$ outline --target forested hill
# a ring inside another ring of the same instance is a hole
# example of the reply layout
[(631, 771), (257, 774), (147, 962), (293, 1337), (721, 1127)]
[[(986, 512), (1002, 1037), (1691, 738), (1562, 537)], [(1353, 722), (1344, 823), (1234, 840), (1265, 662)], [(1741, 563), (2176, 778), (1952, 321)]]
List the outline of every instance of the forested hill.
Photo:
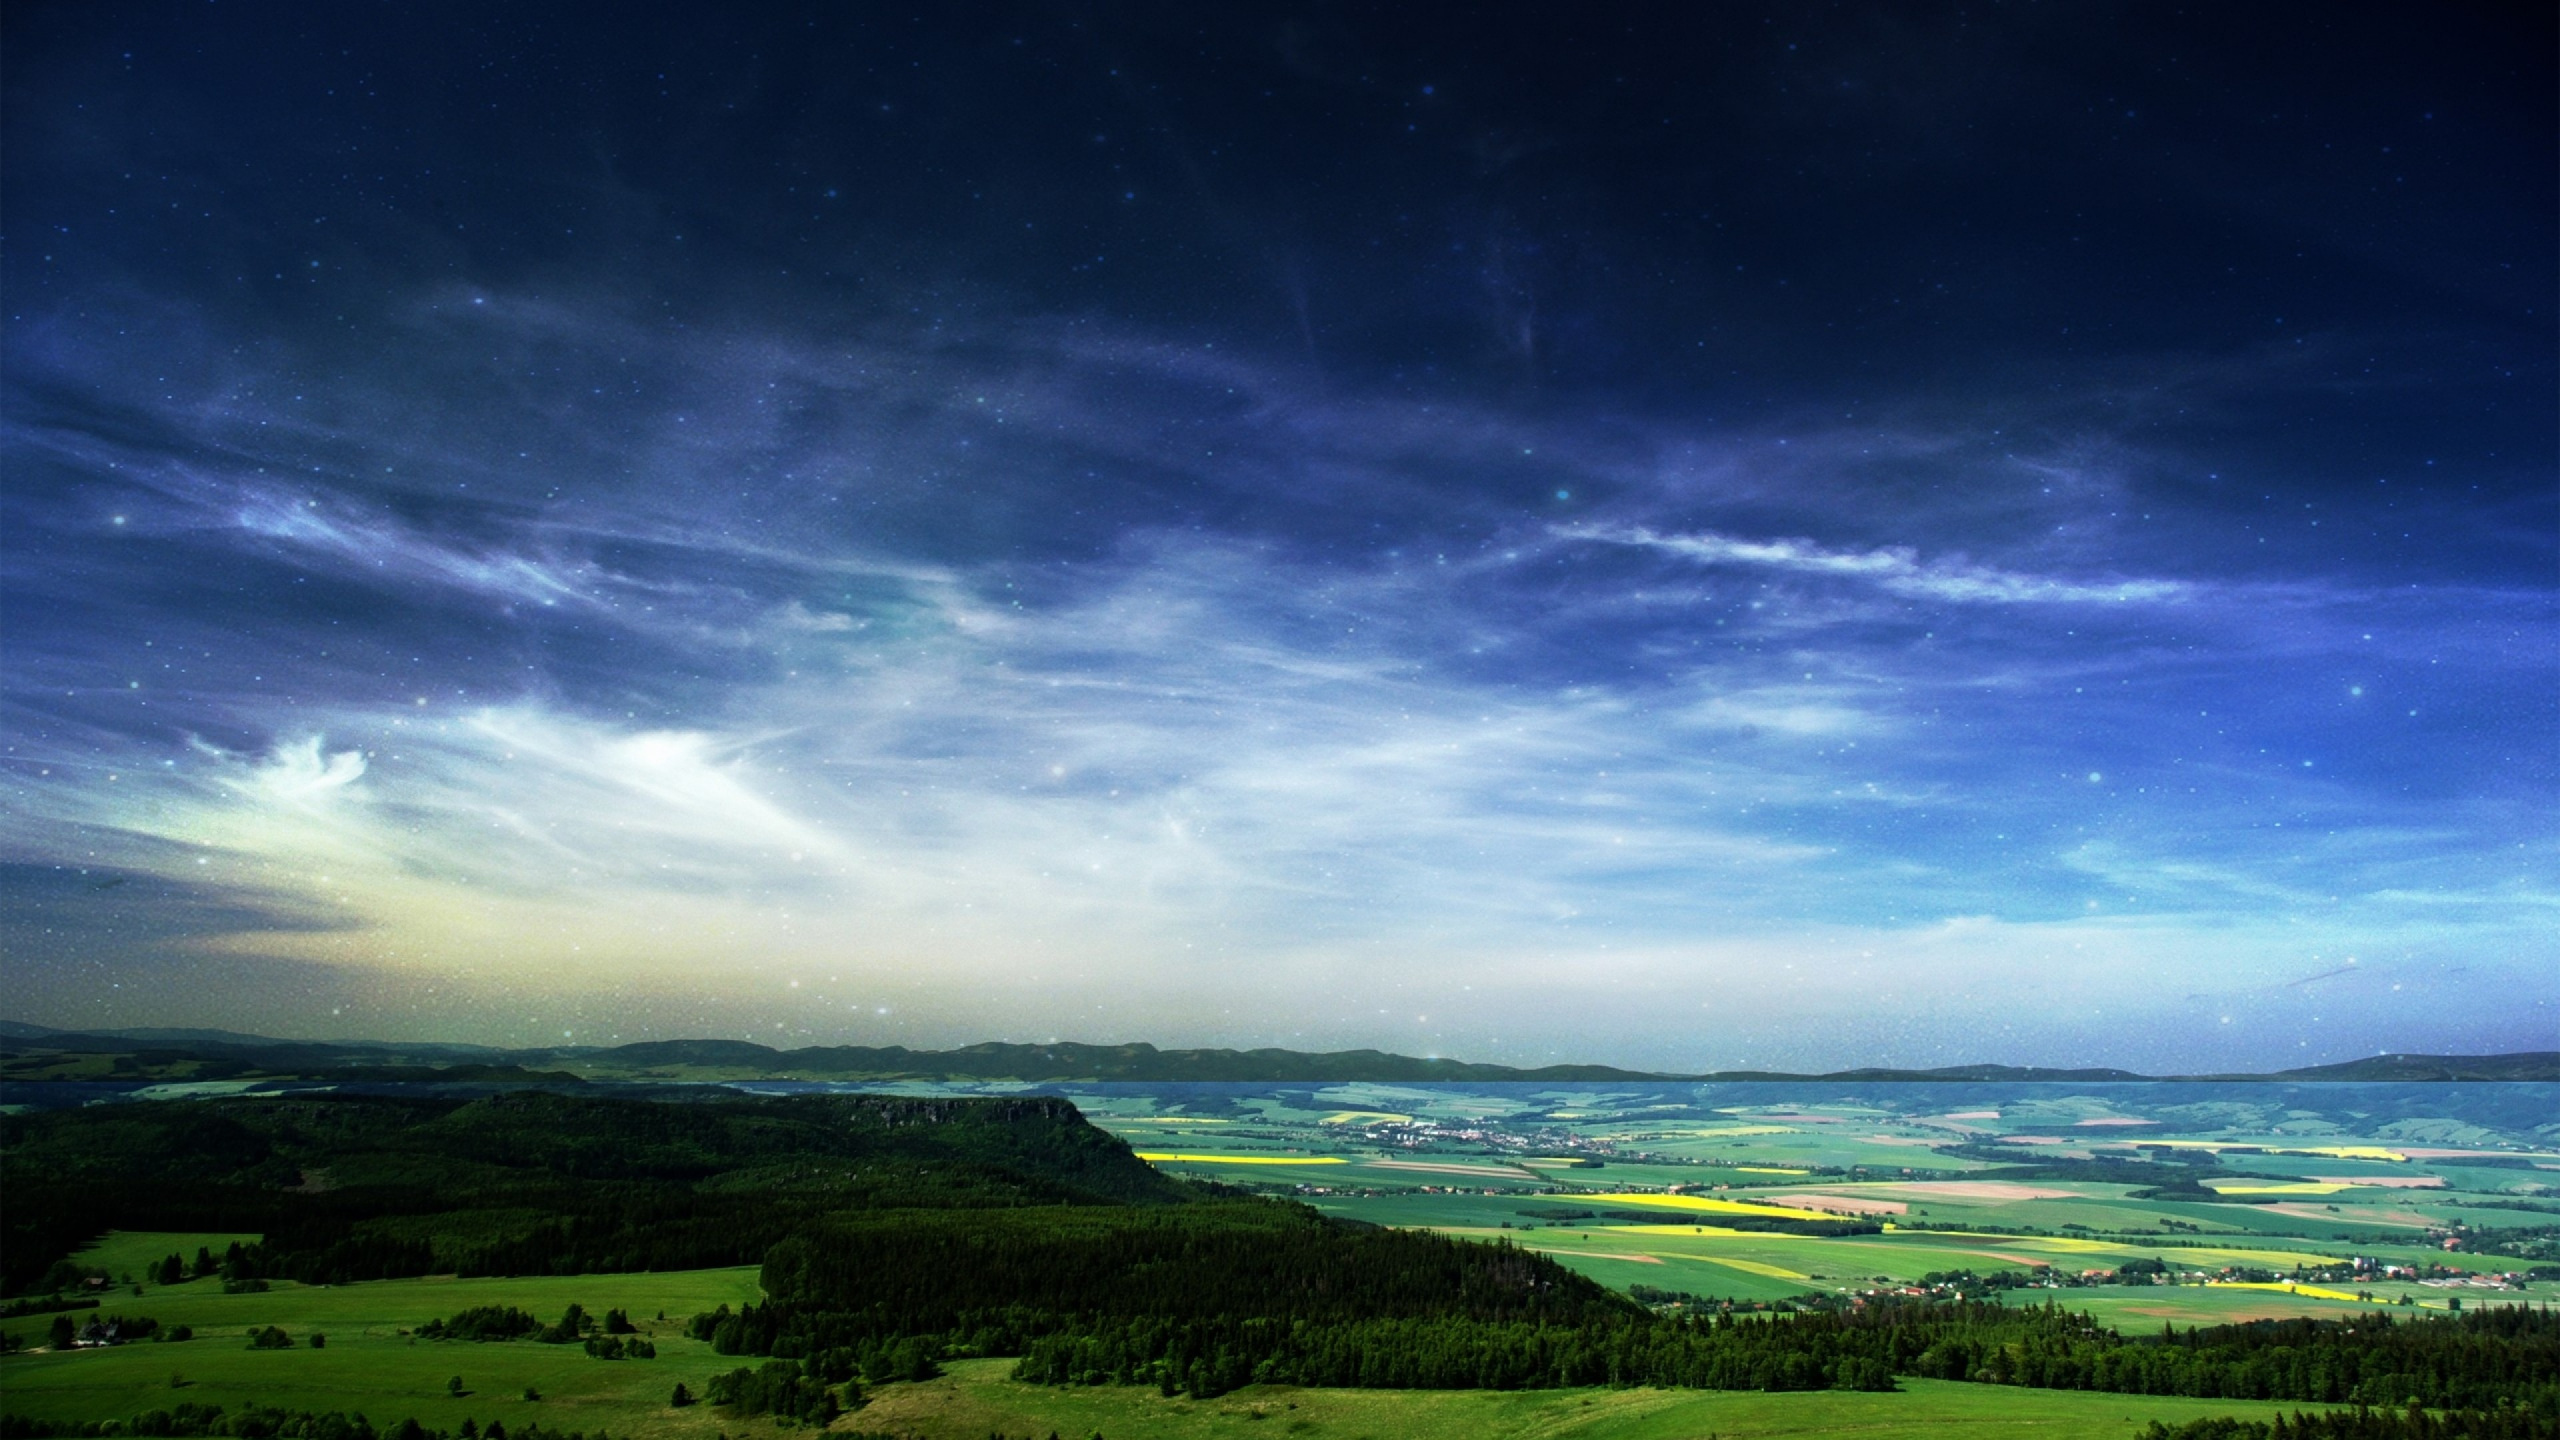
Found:
[(660, 1068), (747, 1068), (823, 1076), (1078, 1080), (1284, 1082), (1403, 1081), (1620, 1081), (1664, 1078), (1646, 1073), (1595, 1065), (1560, 1065), (1531, 1069), (1406, 1056), (1372, 1050), (1312, 1053), (1278, 1049), (1161, 1049), (1146, 1043), (1115, 1045), (982, 1043), (946, 1051), (920, 1051), (899, 1047), (813, 1047), (784, 1052), (747, 1042), (678, 1040), (630, 1044), (597, 1052), (592, 1062), (600, 1066)]
[(824, 1216), (874, 1209), (1164, 1205), (1195, 1199), (1197, 1191), (1154, 1170), (1058, 1098), (930, 1099), (877, 1096), (759, 1097), (671, 1088), (654, 1101), (519, 1090), (474, 1100), (326, 1095), (136, 1103), (0, 1116), (0, 1175), (6, 1182), (6, 1286), (22, 1290), (78, 1245), (106, 1229), (264, 1233), (266, 1244), (232, 1264), (233, 1279), (348, 1280), (434, 1273), (563, 1273), (757, 1263), (773, 1242)]
[(1580, 1063), (1523, 1068), (1367, 1050), (1305, 1052), (1283, 1049), (1162, 1049), (1147, 1043), (1116, 1044), (988, 1042), (940, 1051), (893, 1046), (818, 1046), (784, 1050), (751, 1041), (710, 1038), (510, 1050), (450, 1044), (292, 1041), (210, 1030), (138, 1030), (89, 1034), (0, 1021), (0, 1079), (177, 1080), (258, 1079), (568, 1084), (622, 1080), (721, 1080), (755, 1078), (1294, 1083), (1785, 1081), (1912, 1082), (2133, 1082), (2151, 1079), (2338, 1081), (2560, 1081), (2560, 1051), (2486, 1056), (2387, 1055), (2346, 1063), (2259, 1074), (2156, 1076), (2103, 1067), (2061, 1068), (1979, 1064), (1913, 1069), (1869, 1067), (1815, 1074), (1758, 1070), (1671, 1074)]

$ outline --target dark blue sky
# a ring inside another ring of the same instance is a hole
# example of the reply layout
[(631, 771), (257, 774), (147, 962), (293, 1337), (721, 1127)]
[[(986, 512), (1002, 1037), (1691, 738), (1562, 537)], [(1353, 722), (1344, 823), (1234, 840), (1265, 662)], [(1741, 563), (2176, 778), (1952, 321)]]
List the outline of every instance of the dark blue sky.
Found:
[(1702, 1066), (2007, 1060), (2196, 1067), (2560, 1044), (2555, 467), (2555, 34), (2534, 7), (2147, 6), (1505, 7), (768, 7), (224, 4), (14, 6), (5, 23), (5, 711), (5, 958), (20, 1019), (498, 1040), (749, 1033), (825, 1040), (1154, 1039)]

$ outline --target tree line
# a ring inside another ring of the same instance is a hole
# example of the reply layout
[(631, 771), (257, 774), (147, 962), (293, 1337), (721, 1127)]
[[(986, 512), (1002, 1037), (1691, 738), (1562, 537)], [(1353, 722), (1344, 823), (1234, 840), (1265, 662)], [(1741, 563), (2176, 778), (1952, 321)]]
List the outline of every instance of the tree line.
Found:
[(2354, 1410), (2278, 1415), (2264, 1422), (2233, 1417), (2207, 1417), (2174, 1426), (2152, 1421), (2135, 1440), (2547, 1440), (2560, 1433), (2560, 1425), (2524, 1410), (2456, 1411), (2434, 1414), (2415, 1408), (2397, 1411), (2359, 1407)]

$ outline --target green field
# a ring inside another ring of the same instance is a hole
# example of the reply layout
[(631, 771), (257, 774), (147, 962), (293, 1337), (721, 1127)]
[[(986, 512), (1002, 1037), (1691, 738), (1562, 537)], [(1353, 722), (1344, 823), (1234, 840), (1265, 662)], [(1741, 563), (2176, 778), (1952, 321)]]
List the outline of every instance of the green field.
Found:
[[(1792, 1095), (1783, 1087), (1569, 1087), (1344, 1085), (1152, 1095), (1124, 1086), (1075, 1093), (1085, 1112), (1169, 1172), (1295, 1196), (1335, 1215), (1523, 1244), (1619, 1289), (1636, 1283), (1742, 1302), (1906, 1284), (1935, 1271), (2048, 1271), (2073, 1283), (2060, 1290), (2009, 1291), (2012, 1300), (2052, 1298), (2135, 1326), (2353, 1312), (2361, 1306), (2317, 1297), (2186, 1285), (2127, 1289), (2081, 1284), (2083, 1272), (2151, 1258), (2187, 1277), (2248, 1278), (2233, 1267), (2282, 1276), (2352, 1257), (2419, 1268), (2422, 1279), (2359, 1278), (2350, 1288), (2425, 1307), (2542, 1297), (2554, 1281), (2492, 1282), (2483, 1273), (2526, 1274), (2537, 1261), (2447, 1252), (2443, 1240), (2560, 1227), (2560, 1145), (2539, 1094), (2451, 1088), (2396, 1092), (2397, 1118), (2370, 1091), (2118, 1086), (2087, 1095), (2065, 1087), (1830, 1087), (1861, 1093)], [(1679, 1214), (1650, 1199), (1676, 1192), (1880, 1223), (1883, 1233), (1843, 1238), (1720, 1232), (1712, 1215)], [(2204, 1180), (2183, 1197), (2149, 1195), (2162, 1182), (2112, 1183), (2054, 1167), (2140, 1164), (2172, 1181)], [(1630, 1220), (1649, 1207), (1664, 1210), (1654, 1225)], [(1715, 1103), (1749, 1091), (1758, 1103)], [(2151, 1164), (2166, 1154), (2204, 1163)]]
[(1010, 1361), (961, 1362), (945, 1380), (884, 1389), (872, 1406), (841, 1425), (913, 1433), (928, 1440), (981, 1440), (984, 1436), (1103, 1435), (1113, 1440), (1201, 1440), (1225, 1436), (1300, 1436), (1366, 1440), (1480, 1440), (1484, 1437), (1569, 1437), (1573, 1440), (1704, 1440), (1708, 1438), (1856, 1436), (1863, 1440), (1938, 1440), (1947, 1434), (2128, 1440), (2150, 1419), (2174, 1422), (2212, 1413), (2264, 1417), (2277, 1406), (2019, 1390), (1910, 1380), (1892, 1394), (1701, 1392), (1644, 1389), (1513, 1392), (1396, 1392), (1254, 1387), (1207, 1402), (1163, 1398), (1147, 1387), (1041, 1388), (1005, 1381)]
[[(226, 1295), (212, 1279), (110, 1296), (97, 1315), (149, 1315), (164, 1327), (191, 1326), (197, 1338), (55, 1354), (0, 1356), (0, 1391), (10, 1412), (54, 1420), (115, 1418), (184, 1401), (235, 1406), (248, 1400), (295, 1409), (362, 1411), (384, 1423), (412, 1415), (431, 1427), (453, 1429), (465, 1416), (586, 1429), (680, 1420), (665, 1404), (677, 1378), (699, 1388), (706, 1375), (743, 1362), (715, 1360), (706, 1344), (682, 1337), (681, 1324), (698, 1311), (760, 1299), (754, 1269), (740, 1268), (672, 1273), (464, 1280), (447, 1277), (316, 1287), (279, 1283), (270, 1291)], [(420, 1341), (402, 1332), (475, 1305), (513, 1305), (553, 1319), (572, 1302), (596, 1313), (623, 1308), (659, 1349), (656, 1361), (591, 1360), (578, 1346)], [(281, 1326), (296, 1342), (290, 1350), (249, 1350), (244, 1337), (248, 1329)], [(40, 1341), (49, 1315), (8, 1321), (10, 1328)], [(458, 1373), (469, 1394), (452, 1398), (446, 1384)], [(168, 1247), (170, 1237), (125, 1236), (128, 1241)], [(309, 1348), (314, 1332), (327, 1336), (325, 1349)], [(527, 1385), (542, 1393), (539, 1402), (521, 1398)]]
[[(745, 1363), (681, 1336), (681, 1321), (698, 1310), (757, 1298), (753, 1271), (731, 1270), (522, 1279), (406, 1280), (225, 1295), (211, 1282), (193, 1282), (110, 1304), (109, 1313), (143, 1313), (197, 1330), (195, 1340), (0, 1358), (0, 1391), (10, 1412), (52, 1421), (105, 1420), (186, 1401), (234, 1406), (251, 1401), (294, 1409), (362, 1411), (379, 1424), (409, 1417), (451, 1431), (466, 1417), (670, 1440), (709, 1440), (746, 1424), (709, 1405), (673, 1410), (666, 1400), (679, 1379), (699, 1393), (710, 1375)], [(1696, 1440), (1700, 1437), (1857, 1435), (1872, 1440), (1963, 1433), (2126, 1440), (2148, 1419), (2179, 1420), (2205, 1414), (2264, 1414), (2277, 1407), (1909, 1381), (1893, 1394), (1577, 1390), (1528, 1392), (1385, 1392), (1256, 1387), (1208, 1401), (1159, 1397), (1151, 1387), (1044, 1388), (1008, 1381), (1011, 1360), (956, 1361), (942, 1380), (883, 1387), (836, 1428), (912, 1434), (926, 1440), (982, 1440), (983, 1436), (1104, 1435), (1116, 1440), (1235, 1435), (1294, 1435), (1391, 1440), (1497, 1436), (1589, 1437), (1594, 1440)], [(591, 1360), (576, 1346), (421, 1341), (403, 1332), (471, 1305), (510, 1304), (550, 1317), (570, 1303), (627, 1309), (660, 1350), (656, 1361)], [(291, 1350), (250, 1351), (242, 1334), (263, 1325), (281, 1326), (297, 1340)], [(126, 1242), (167, 1253), (170, 1237), (133, 1235)], [(328, 1336), (324, 1350), (308, 1347), (313, 1331)], [(457, 1374), (468, 1393), (446, 1393)]]
[(231, 1233), (112, 1232), (69, 1257), (82, 1271), (103, 1273), (118, 1283), (127, 1285), (147, 1277), (149, 1269), (173, 1253), (191, 1264), (200, 1248), (208, 1250), (218, 1259), (232, 1243), (255, 1243), (260, 1237), (255, 1234)]

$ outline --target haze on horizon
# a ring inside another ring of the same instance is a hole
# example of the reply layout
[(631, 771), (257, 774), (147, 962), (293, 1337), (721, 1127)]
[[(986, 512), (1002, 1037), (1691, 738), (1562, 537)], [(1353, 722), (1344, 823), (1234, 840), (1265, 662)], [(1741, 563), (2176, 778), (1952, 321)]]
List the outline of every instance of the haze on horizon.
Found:
[(1689, 1070), (1972, 1062), (2262, 1070), (2371, 1054), (2549, 1049), (2560, 1034), (2554, 102), (2549, 13), (2376, 7), (1933, 9), (1531, 11), (1462, 26), (1434, 7), (1006, 7), (936, 18), (866, 7), (312, 6), (16, 6), (6, 13), (0, 637), (0, 955), (13, 1019), (524, 1044), (702, 1036), (935, 1047), (992, 1038), (1343, 1049)]

